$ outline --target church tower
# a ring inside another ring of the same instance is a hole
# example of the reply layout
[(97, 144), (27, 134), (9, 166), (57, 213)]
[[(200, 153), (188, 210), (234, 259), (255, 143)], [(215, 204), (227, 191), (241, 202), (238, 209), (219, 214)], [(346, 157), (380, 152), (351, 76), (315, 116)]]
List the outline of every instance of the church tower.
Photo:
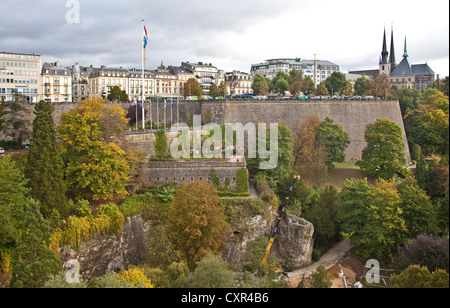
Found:
[(395, 53), (394, 36), (393, 32), (393, 28), (392, 26), (391, 33), (391, 42), (390, 55), (389, 62), (391, 66), (390, 70), (391, 74), (395, 69), (397, 65), (396, 60)]
[(386, 30), (385, 28), (384, 30), (383, 47), (379, 64), (379, 75), (383, 75), (381, 74), (387, 75), (389, 76), (391, 72), (391, 64), (388, 57), (389, 55), (389, 53), (387, 49)]

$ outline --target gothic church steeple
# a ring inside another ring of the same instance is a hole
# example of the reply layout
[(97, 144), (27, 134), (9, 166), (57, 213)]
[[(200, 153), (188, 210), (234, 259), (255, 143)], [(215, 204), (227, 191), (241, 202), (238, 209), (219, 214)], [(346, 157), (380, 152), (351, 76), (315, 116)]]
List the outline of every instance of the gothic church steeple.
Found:
[(383, 47), (381, 55), (381, 59), (380, 64), (388, 64), (388, 58), (389, 52), (387, 50), (386, 32), (386, 31), (386, 29), (384, 30)]
[(389, 53), (387, 49), (386, 30), (386, 27), (384, 30), (383, 45), (383, 47), (380, 60), (379, 67), (379, 75), (387, 75), (389, 76), (391, 72), (391, 64), (388, 57), (389, 55)]
[(396, 63), (395, 50), (394, 39), (393, 28), (392, 26), (391, 35), (391, 42), (390, 55), (389, 62), (391, 65), (391, 73), (394, 70), (397, 64)]

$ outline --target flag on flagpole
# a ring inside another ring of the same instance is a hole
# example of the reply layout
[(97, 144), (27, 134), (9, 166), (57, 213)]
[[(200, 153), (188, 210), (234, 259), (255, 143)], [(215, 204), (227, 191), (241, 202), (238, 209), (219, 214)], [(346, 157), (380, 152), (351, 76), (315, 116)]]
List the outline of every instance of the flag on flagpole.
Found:
[(144, 24), (143, 27), (143, 38), (144, 48), (146, 48), (148, 44), (148, 35), (147, 30)]
[(137, 98), (135, 98), (132, 103), (131, 105), (132, 107), (137, 105)]

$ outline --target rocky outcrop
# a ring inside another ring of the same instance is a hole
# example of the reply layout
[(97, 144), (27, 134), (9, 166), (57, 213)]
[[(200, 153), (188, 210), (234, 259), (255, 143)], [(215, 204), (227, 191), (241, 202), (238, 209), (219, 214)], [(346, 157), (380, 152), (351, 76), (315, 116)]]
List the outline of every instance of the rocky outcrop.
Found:
[(312, 262), (313, 242), (314, 226), (309, 222), (302, 218), (296, 217), (298, 216), (288, 214), (283, 219), (280, 225), (278, 233), (274, 244), (273, 249), (276, 254), (284, 263), (297, 268), (308, 265)]
[[(287, 264), (296, 268), (310, 264), (312, 262), (313, 240), (314, 228), (311, 223), (301, 218), (289, 214), (285, 216), (280, 225), (271, 253), (276, 255), (281, 260), (283, 264)], [(253, 215), (249, 212), (245, 215), (239, 215), (230, 222), (233, 234), (228, 237), (227, 242), (227, 249), (223, 255), (225, 259), (232, 267), (238, 268), (242, 267), (244, 258), (248, 250), (249, 243), (262, 236), (268, 239), (273, 227), (273, 221), (275, 216), (275, 212), (271, 207), (267, 213)]]
[(122, 232), (120, 236), (112, 235), (108, 235), (100, 236), (90, 239), (89, 244), (83, 243), (80, 245), (79, 249), (75, 250), (70, 247), (64, 247), (60, 257), (65, 261), (72, 260), (77, 260), (80, 265), (80, 274), (87, 280), (100, 277), (111, 271), (118, 269), (126, 269), (130, 266), (137, 265), (141, 262), (142, 254), (145, 249), (145, 237), (146, 229), (145, 224), (140, 216), (128, 218), (125, 223)]
[[(90, 239), (89, 243), (82, 243), (77, 251), (70, 247), (64, 247), (60, 255), (63, 261), (76, 260), (80, 263), (80, 273), (84, 279), (88, 280), (100, 277), (116, 269), (126, 269), (140, 264), (145, 250), (145, 235), (151, 223), (145, 221), (139, 216), (127, 218), (120, 236), (112, 235), (100, 236)], [(255, 211), (256, 205), (261, 204), (262, 200), (249, 198), (247, 202), (243, 201), (236, 203), (235, 213), (230, 223), (232, 232), (226, 242), (227, 248), (223, 255), (231, 267), (238, 268), (242, 267), (244, 258), (247, 252), (249, 243), (260, 237), (268, 237), (271, 231), (275, 213), (272, 208)], [(296, 267), (300, 267), (311, 263), (313, 244), (312, 238), (314, 230), (312, 224), (301, 218), (288, 214), (282, 221), (272, 251), (283, 263)], [(250, 206), (248, 202), (255, 202)]]

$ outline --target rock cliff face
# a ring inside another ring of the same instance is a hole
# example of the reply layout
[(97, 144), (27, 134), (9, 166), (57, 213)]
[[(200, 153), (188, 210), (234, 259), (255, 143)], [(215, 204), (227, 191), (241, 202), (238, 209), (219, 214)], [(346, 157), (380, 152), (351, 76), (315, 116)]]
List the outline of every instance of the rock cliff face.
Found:
[(80, 274), (87, 280), (100, 277), (111, 271), (118, 269), (126, 269), (130, 266), (139, 264), (142, 258), (142, 254), (145, 250), (145, 243), (144, 245), (146, 227), (144, 222), (141, 217), (131, 217), (125, 222), (123, 230), (120, 236), (110, 235), (101, 236), (90, 239), (90, 244), (82, 243), (76, 251), (69, 247), (64, 247), (60, 257), (65, 261), (76, 259), (80, 264)]
[[(301, 267), (310, 264), (312, 260), (313, 242), (314, 227), (311, 223), (301, 218), (287, 214), (281, 222), (271, 253), (275, 254), (284, 264), (288, 264), (294, 267)], [(275, 211), (271, 210), (269, 215), (243, 215), (238, 218), (231, 221), (233, 235), (229, 236), (227, 240), (227, 249), (224, 254), (224, 257), (231, 266), (239, 268), (243, 265), (243, 258), (247, 252), (249, 243), (262, 236), (268, 238), (273, 229), (273, 222), (275, 215)]]
[(312, 259), (314, 226), (309, 222), (302, 218), (288, 214), (283, 219), (278, 232), (277, 237), (274, 243), (273, 249), (277, 256), (287, 264), (297, 268), (305, 266), (311, 263)]
[[(100, 277), (116, 269), (126, 269), (140, 264), (145, 248), (145, 237), (148, 227), (151, 223), (145, 221), (139, 216), (127, 218), (121, 236), (109, 235), (101, 236), (91, 239), (88, 244), (84, 243), (76, 250), (69, 247), (62, 248), (61, 256), (64, 261), (75, 259), (80, 263), (80, 274), (87, 280)], [(314, 230), (312, 224), (303, 219), (288, 214), (283, 220), (273, 247), (272, 252), (285, 264), (299, 267), (310, 264), (313, 246), (312, 238)], [(270, 210), (266, 213), (254, 215), (250, 208), (236, 208), (241, 214), (235, 216), (231, 223), (232, 227), (232, 232), (227, 240), (227, 248), (223, 255), (231, 267), (238, 267), (243, 265), (242, 260), (247, 251), (249, 243), (262, 236), (268, 237), (272, 229), (273, 219), (275, 212)]]

